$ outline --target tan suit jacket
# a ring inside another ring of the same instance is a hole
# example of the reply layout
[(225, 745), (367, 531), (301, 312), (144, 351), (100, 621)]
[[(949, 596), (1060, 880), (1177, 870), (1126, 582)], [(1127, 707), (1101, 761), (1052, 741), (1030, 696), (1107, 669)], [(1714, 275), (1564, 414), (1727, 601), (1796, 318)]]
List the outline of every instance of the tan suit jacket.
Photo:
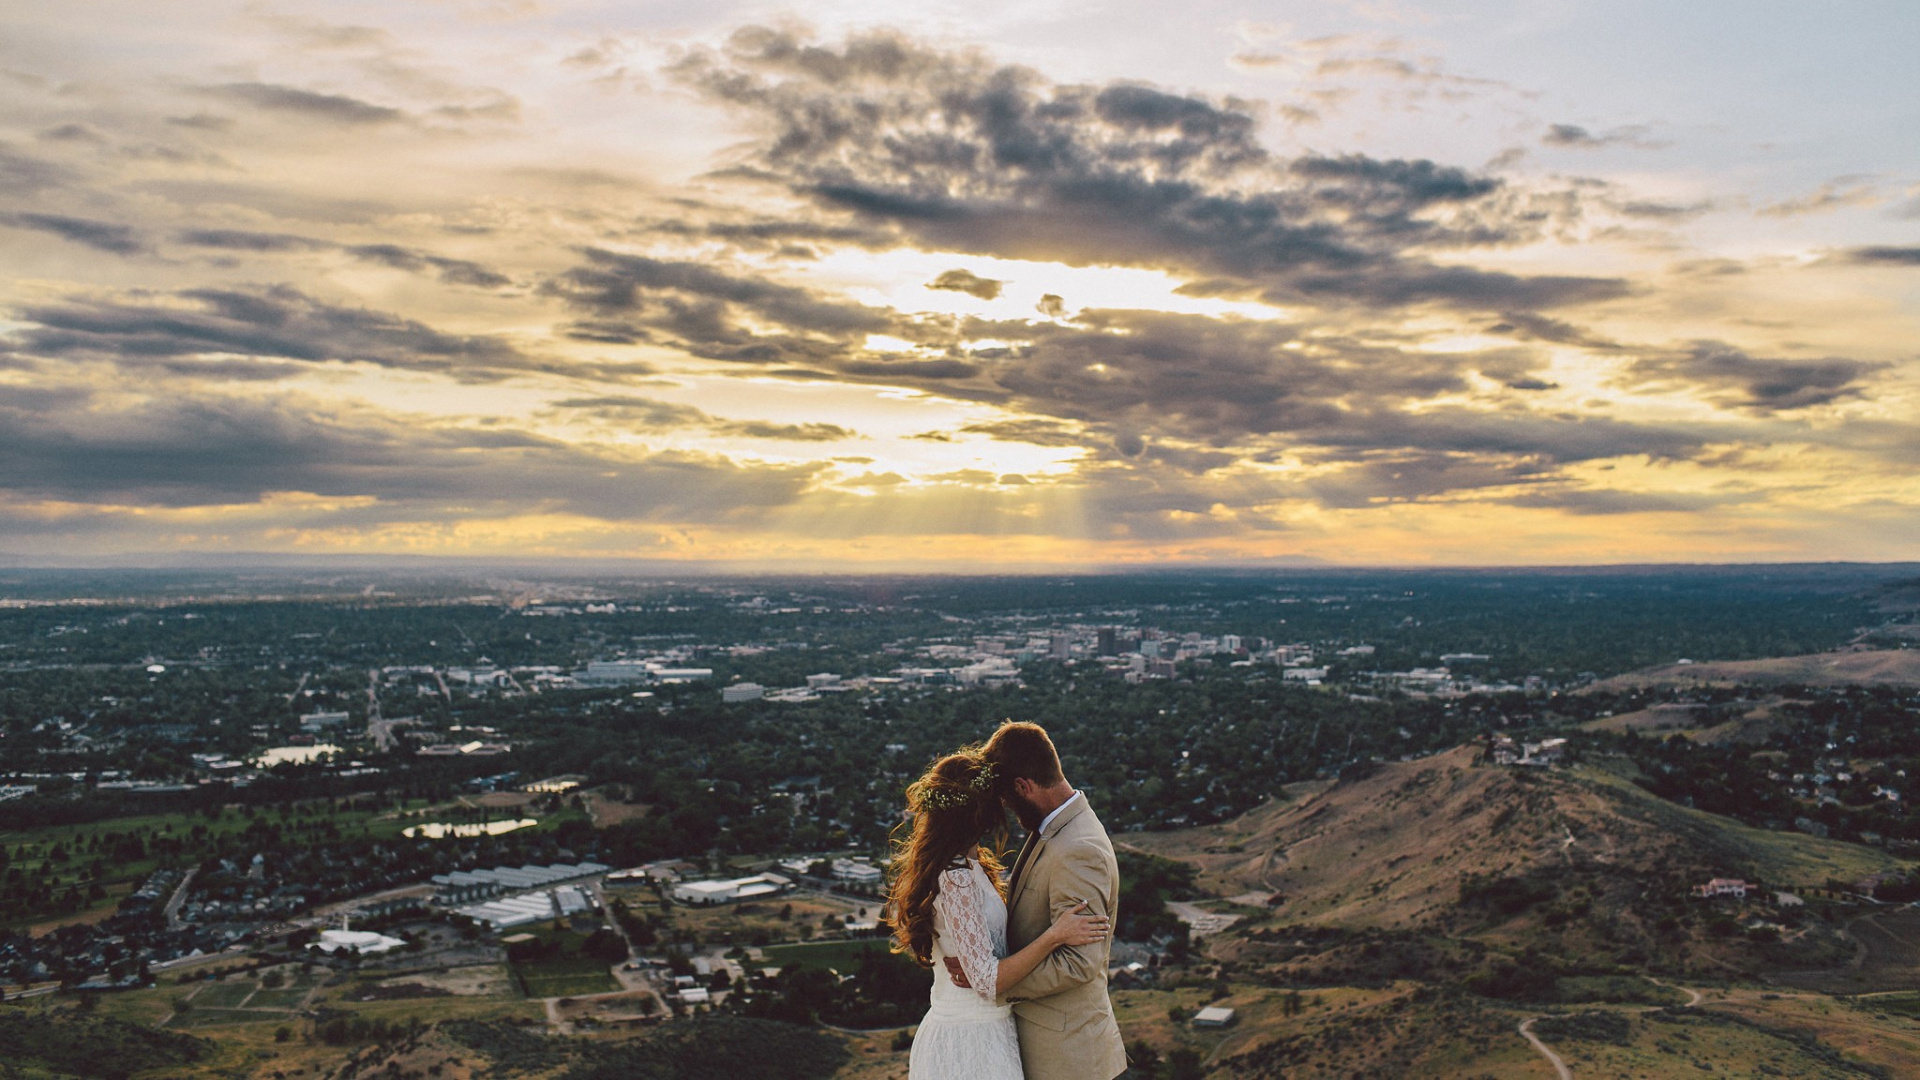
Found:
[[(1124, 1045), (1107, 992), (1110, 940), (1091, 945), (1055, 949), (1032, 973), (1001, 995), (1013, 1007), (1026, 1080), (1112, 1080), (1127, 1069)], [(1085, 902), (1091, 911), (1117, 921), (1118, 863), (1105, 830), (1082, 794), (1040, 833), (1028, 837), (1009, 885), (1008, 949), (1015, 952), (1040, 936), (1059, 915)]]

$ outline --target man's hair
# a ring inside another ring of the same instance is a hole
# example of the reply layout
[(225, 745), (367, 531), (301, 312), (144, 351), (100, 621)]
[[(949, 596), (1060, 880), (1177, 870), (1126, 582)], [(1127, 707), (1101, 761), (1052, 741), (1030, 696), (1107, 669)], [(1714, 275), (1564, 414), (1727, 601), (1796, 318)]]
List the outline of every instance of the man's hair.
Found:
[(1043, 787), (1050, 787), (1063, 781), (1064, 775), (1057, 752), (1050, 738), (1042, 727), (1034, 723), (1008, 720), (999, 727), (981, 749), (982, 757), (995, 764), (1002, 786), (1009, 785), (1014, 778), (1025, 778)]

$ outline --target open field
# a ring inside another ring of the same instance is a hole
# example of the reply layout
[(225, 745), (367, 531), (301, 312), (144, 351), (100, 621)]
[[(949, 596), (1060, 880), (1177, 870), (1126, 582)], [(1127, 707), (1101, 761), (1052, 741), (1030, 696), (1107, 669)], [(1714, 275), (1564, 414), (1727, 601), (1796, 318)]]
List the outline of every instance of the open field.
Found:
[(871, 953), (885, 955), (889, 952), (887, 940), (876, 938), (856, 941), (833, 941), (770, 946), (762, 950), (766, 966), (829, 969), (845, 974), (850, 974), (858, 970), (862, 954)]
[(607, 962), (585, 957), (570, 957), (560, 959), (512, 964), (511, 969), (513, 978), (528, 998), (560, 997), (602, 993), (620, 990), (620, 984), (612, 977)]
[[(847, 898), (822, 893), (803, 891), (752, 903), (699, 907), (676, 905), (663, 913), (676, 933), (691, 936), (704, 943), (751, 945), (769, 945), (800, 940), (802, 926), (817, 934), (828, 919), (842, 924), (847, 916), (872, 918), (879, 908), (880, 900)], [(641, 914), (661, 913), (651, 890), (607, 890), (608, 897), (625, 897), (628, 904)]]

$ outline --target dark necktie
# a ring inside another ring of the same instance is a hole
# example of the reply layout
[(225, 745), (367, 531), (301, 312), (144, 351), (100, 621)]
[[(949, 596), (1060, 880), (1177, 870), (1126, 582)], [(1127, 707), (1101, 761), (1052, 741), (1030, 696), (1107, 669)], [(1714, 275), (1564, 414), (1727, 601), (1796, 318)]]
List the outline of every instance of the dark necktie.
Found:
[(1021, 875), (1037, 843), (1039, 832), (1037, 829), (1028, 833), (1018, 856), (1008, 884), (1008, 896), (1010, 902), (1017, 894), (1017, 889)]

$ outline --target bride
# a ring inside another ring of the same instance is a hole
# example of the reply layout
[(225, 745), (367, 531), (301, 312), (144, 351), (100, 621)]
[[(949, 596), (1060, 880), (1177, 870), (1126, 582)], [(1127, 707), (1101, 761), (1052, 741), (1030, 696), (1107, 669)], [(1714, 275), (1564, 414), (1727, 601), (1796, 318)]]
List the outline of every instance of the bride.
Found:
[[(993, 767), (973, 752), (963, 751), (938, 760), (906, 790), (911, 829), (905, 840), (895, 840), (888, 904), (893, 926), (894, 948), (933, 968), (931, 1004), (914, 1037), (908, 1080), (1023, 1080), (1015, 1023), (1010, 1006), (997, 1004), (998, 994), (1025, 978), (1055, 947), (1092, 944), (1108, 935), (1107, 919), (1080, 911), (1063, 913), (1041, 937), (1013, 956), (1006, 956), (1006, 907), (1000, 863), (980, 843), (991, 834), (1003, 834), (1006, 816), (994, 787)], [(956, 958), (961, 981), (954, 980), (948, 958)]]

